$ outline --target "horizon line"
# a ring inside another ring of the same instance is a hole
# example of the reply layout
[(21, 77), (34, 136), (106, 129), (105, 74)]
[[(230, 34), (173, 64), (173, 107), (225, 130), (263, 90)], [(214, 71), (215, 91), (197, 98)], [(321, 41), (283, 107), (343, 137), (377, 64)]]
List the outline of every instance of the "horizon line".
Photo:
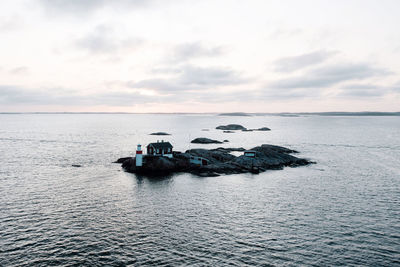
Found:
[(179, 115), (182, 114), (214, 114), (224, 116), (241, 116), (264, 115), (372, 115), (400, 116), (400, 111), (337, 111), (310, 112), (70, 112), (66, 111), (56, 112), (51, 112), (33, 111), (31, 112), (0, 112), (0, 114), (138, 114), (136, 115), (145, 114), (164, 115), (173, 114)]

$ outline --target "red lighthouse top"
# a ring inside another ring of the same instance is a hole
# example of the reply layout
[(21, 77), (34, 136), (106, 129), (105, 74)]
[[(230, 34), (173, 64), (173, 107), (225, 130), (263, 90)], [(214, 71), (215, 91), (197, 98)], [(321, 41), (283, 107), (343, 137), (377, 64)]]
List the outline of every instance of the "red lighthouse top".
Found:
[(138, 143), (137, 148), (136, 154), (142, 154), (141, 145), (139, 144)]

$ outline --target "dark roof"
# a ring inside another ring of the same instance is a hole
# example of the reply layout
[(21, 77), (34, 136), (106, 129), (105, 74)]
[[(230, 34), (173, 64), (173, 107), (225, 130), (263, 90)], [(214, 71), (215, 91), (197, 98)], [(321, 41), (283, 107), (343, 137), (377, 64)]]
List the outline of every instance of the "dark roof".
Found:
[(173, 148), (173, 147), (170, 142), (158, 142), (154, 143), (151, 143), (147, 146), (151, 146), (150, 145), (157, 149), (159, 148), (160, 149), (169, 148)]

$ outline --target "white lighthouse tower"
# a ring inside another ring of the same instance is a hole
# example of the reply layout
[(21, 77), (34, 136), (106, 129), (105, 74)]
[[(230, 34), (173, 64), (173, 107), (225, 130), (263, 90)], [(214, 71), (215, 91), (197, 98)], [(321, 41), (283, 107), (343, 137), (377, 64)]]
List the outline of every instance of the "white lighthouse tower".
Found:
[(139, 144), (137, 145), (136, 156), (136, 165), (137, 167), (141, 167), (143, 162), (143, 156), (141, 148), (141, 145)]

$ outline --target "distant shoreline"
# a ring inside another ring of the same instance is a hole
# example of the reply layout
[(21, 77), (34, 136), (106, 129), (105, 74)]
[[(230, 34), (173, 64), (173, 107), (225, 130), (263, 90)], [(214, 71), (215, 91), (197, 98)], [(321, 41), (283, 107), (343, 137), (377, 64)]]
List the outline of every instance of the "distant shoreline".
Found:
[(84, 114), (82, 115), (89, 114), (126, 114), (149, 115), (207, 115), (230, 116), (243, 116), (247, 117), (252, 116), (279, 116), (286, 117), (309, 116), (400, 116), (400, 112), (383, 112), (367, 111), (362, 112), (294, 112), (282, 113), (284, 112), (276, 113), (242, 113), (243, 115), (238, 115), (238, 113), (216, 113), (218, 112), (207, 113), (209, 112), (201, 113), (180, 112), (172, 113), (151, 112), (147, 113), (123, 112), (0, 112), (0, 115), (7, 115), (30, 114), (58, 114), (62, 115), (67, 114)]

